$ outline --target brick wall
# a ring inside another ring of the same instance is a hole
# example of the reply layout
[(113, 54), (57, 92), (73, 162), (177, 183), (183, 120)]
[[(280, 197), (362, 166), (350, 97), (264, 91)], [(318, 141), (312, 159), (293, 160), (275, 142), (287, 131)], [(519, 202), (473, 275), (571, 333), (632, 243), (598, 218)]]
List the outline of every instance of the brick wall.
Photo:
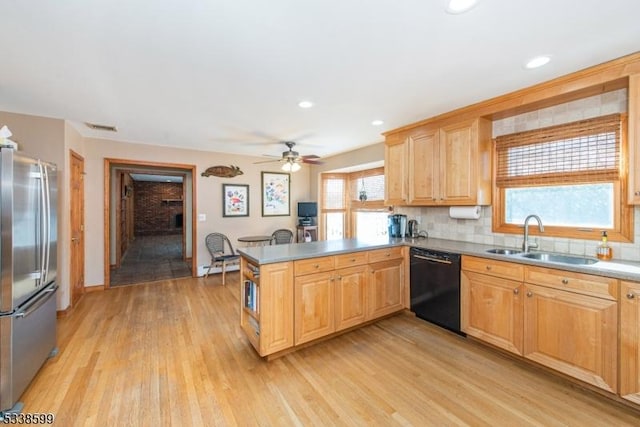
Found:
[(135, 181), (133, 189), (134, 207), (134, 232), (136, 236), (155, 235), (182, 234), (181, 224), (176, 224), (176, 217), (183, 214), (183, 202), (181, 201), (183, 192), (183, 183), (145, 182)]

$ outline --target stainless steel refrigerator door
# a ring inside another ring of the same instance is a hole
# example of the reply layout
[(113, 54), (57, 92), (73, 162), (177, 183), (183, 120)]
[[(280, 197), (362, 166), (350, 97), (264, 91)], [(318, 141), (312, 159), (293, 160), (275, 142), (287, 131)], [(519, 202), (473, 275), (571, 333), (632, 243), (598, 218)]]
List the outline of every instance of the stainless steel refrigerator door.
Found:
[(55, 266), (56, 260), (55, 242), (57, 238), (56, 206), (58, 193), (48, 185), (52, 176), (55, 183), (55, 168), (51, 168), (51, 174), (41, 161), (23, 156), (11, 150), (0, 150), (0, 227), (2, 234), (0, 249), (2, 254), (0, 276), (0, 312), (9, 313), (55, 279), (56, 269), (47, 268), (47, 260)]
[(0, 317), (0, 410), (4, 411), (13, 407), (56, 346), (56, 285), (52, 284), (22, 306), (13, 314)]

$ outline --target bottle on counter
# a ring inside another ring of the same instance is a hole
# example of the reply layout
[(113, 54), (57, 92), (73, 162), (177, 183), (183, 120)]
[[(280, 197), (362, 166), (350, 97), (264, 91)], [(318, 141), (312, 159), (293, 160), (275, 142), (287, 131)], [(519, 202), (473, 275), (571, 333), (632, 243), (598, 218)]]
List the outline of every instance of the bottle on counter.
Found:
[(602, 240), (597, 249), (596, 255), (598, 259), (604, 260), (608, 260), (612, 259), (612, 247), (608, 244), (607, 233), (606, 231), (602, 231)]

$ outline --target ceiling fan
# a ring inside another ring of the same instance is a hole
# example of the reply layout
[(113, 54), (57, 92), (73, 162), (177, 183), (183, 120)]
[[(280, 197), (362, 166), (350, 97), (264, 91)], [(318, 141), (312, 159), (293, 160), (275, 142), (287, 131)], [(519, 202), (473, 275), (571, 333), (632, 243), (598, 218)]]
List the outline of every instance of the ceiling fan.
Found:
[(322, 164), (324, 163), (318, 160), (320, 157), (316, 155), (309, 155), (301, 156), (297, 151), (293, 151), (293, 148), (297, 143), (290, 141), (282, 141), (288, 148), (288, 150), (283, 152), (281, 158), (277, 159), (257, 162), (253, 164), (258, 164), (274, 162), (282, 162), (282, 170), (289, 172), (294, 172), (300, 169), (300, 163), (313, 164)]

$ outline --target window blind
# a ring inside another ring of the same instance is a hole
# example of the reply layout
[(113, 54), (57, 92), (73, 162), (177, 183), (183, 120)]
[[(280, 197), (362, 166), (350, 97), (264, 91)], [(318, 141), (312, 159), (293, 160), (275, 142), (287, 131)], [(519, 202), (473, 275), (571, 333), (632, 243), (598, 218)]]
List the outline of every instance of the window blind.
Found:
[(496, 137), (496, 185), (500, 187), (510, 187), (612, 181), (620, 178), (620, 148), (621, 114), (613, 114), (592, 119), (583, 120), (565, 124)]
[(327, 178), (323, 180), (323, 197), (322, 210), (345, 209), (345, 178)]

